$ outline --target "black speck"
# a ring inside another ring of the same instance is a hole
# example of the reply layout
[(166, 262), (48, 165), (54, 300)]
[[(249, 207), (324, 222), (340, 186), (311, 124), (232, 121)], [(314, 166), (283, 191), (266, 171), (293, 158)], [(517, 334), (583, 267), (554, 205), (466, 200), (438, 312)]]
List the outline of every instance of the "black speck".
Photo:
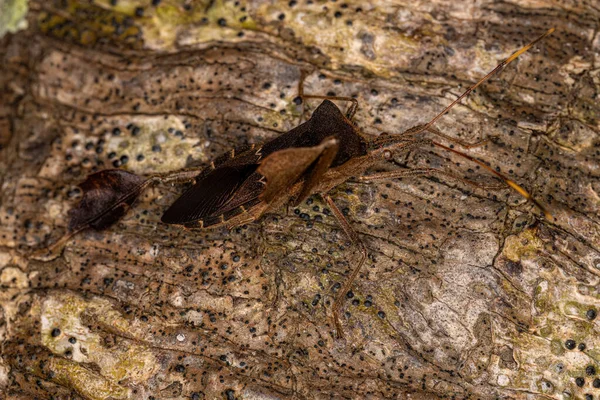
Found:
[(225, 18), (220, 18), (218, 21), (218, 25), (223, 27), (227, 26), (227, 22)]
[(592, 386), (595, 388), (600, 388), (600, 379), (598, 378), (597, 378), (592, 382)]
[(162, 149), (160, 145), (153, 145), (152, 147), (152, 151), (155, 152), (161, 152)]
[(179, 373), (181, 373), (185, 372), (185, 366), (180, 364), (179, 364), (175, 366), (175, 371)]
[(574, 340), (570, 339), (567, 339), (564, 344), (567, 349), (572, 350), (576, 347), (576, 342)]
[(152, 5), (154, 6), (158, 6), (161, 2), (161, 0), (152, 0)]
[(585, 383), (585, 379), (582, 377), (577, 377), (575, 380), (576, 385), (579, 387), (583, 387)]
[(379, 317), (383, 319), (387, 316), (386, 315), (385, 312), (381, 311), (379, 311), (378, 314)]
[(585, 372), (586, 370), (586, 375), (591, 376), (596, 374), (596, 370), (594, 366), (592, 365), (590, 365), (586, 367)]
[(588, 320), (594, 320), (597, 316), (597, 311), (595, 309), (591, 309), (586, 312), (586, 316)]
[(143, 7), (136, 7), (135, 12), (135, 16), (138, 17), (142, 17), (144, 15), (144, 11)]
[(68, 339), (69, 343), (74, 344), (75, 344), (77, 340), (76, 339), (75, 337), (71, 337)]
[(54, 328), (51, 332), (51, 336), (54, 337), (56, 337), (60, 335), (61, 334), (61, 330), (58, 328)]
[(580, 343), (578, 346), (578, 350), (583, 351), (587, 348), (586, 347), (585, 343)]
[(118, 136), (122, 133), (121, 132), (120, 128), (116, 127), (115, 127), (112, 132), (112, 133), (114, 136)]
[(225, 392), (226, 399), (229, 400), (235, 400), (235, 391), (231, 389), (227, 389)]

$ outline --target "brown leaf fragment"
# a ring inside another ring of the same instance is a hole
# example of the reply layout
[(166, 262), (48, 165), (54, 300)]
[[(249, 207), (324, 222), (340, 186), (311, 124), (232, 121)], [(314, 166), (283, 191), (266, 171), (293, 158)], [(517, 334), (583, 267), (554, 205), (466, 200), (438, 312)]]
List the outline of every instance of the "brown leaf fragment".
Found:
[(70, 219), (68, 227), (69, 231), (74, 232), (89, 227), (99, 230), (105, 229), (123, 216), (127, 209), (134, 201), (151, 180), (144, 178), (123, 170), (115, 169), (101, 171), (90, 175), (79, 186), (83, 191), (83, 196), (78, 205), (69, 212)]

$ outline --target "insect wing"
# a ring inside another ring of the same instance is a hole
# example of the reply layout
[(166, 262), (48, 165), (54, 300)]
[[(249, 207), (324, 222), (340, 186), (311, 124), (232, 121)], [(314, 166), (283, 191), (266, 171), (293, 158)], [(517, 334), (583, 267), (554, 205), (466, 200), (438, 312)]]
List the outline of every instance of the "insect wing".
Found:
[(330, 167), (339, 150), (339, 141), (332, 136), (325, 139), (321, 145), (322, 151), (315, 163), (310, 167), (301, 191), (295, 201), (296, 206), (309, 196), (314, 188), (321, 180), (321, 179)]
[(161, 219), (163, 223), (174, 224), (185, 224), (191, 222), (218, 215), (235, 206), (228, 207), (238, 191), (245, 183), (250, 176), (256, 171), (257, 164), (247, 164), (249, 165), (225, 166), (216, 169), (205, 176), (191, 187), (177, 200), (171, 206), (163, 215)]
[(258, 167), (257, 172), (263, 175), (266, 181), (266, 187), (260, 197), (263, 201), (270, 202), (284, 191), (288, 190), (291, 186), (299, 180), (316, 162), (326, 149), (334, 149), (333, 156), (337, 150), (338, 142), (334, 137), (328, 137), (321, 144), (311, 147), (290, 148), (273, 152), (273, 153), (263, 159)]

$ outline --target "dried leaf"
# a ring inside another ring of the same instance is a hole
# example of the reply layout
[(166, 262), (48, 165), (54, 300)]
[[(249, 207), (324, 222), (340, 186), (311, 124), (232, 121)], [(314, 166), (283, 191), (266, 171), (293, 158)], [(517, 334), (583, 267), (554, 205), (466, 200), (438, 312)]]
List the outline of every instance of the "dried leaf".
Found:
[(123, 216), (129, 206), (133, 203), (140, 193), (149, 184), (150, 180), (123, 170), (113, 169), (101, 171), (90, 175), (79, 186), (83, 191), (83, 196), (78, 205), (69, 212), (70, 218), (68, 229), (72, 232), (90, 227), (99, 230), (104, 229), (116, 222), (119, 218)]

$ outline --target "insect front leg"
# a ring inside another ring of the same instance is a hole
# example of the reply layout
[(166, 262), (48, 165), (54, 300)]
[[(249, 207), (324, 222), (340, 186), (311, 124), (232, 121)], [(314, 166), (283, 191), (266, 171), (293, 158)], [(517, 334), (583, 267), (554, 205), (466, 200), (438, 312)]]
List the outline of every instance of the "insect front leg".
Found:
[[(501, 180), (507, 185), (533, 204), (545, 215), (546, 219), (552, 221), (553, 217), (543, 205), (538, 201), (526, 190), (514, 181), (482, 162), (467, 154), (428, 139), (417, 140), (405, 138), (387, 147), (380, 147), (370, 152), (371, 157), (376, 158), (382, 157), (386, 159), (390, 158), (392, 150), (401, 150), (406, 151), (413, 148), (428, 144), (435, 146), (456, 154), (478, 165), (492, 174)], [(449, 174), (447, 175), (464, 182), (481, 188), (480, 184)], [(400, 177), (398, 176), (386, 175), (387, 178)], [(429, 171), (426, 173), (431, 173), (431, 169), (423, 169), (423, 171)], [(383, 179), (384, 175), (379, 175), (378, 179)]]
[(399, 178), (421, 176), (440, 176), (462, 182), (473, 187), (485, 190), (498, 190), (507, 188), (506, 184), (483, 184), (472, 181), (449, 172), (433, 168), (412, 168), (404, 170), (399, 170), (382, 172), (363, 176), (356, 178), (362, 182), (367, 182), (377, 180), (381, 180)]
[(378, 137), (372, 141), (372, 145), (377, 146), (391, 145), (391, 144), (413, 140), (416, 135), (425, 132), (429, 132), (452, 143), (460, 146), (465, 149), (471, 149), (483, 146), (488, 143), (491, 139), (490, 137), (471, 143), (448, 135), (433, 127), (428, 127), (425, 125), (418, 125), (398, 134), (385, 134)]
[[(473, 187), (484, 190), (499, 190), (507, 187), (506, 179), (502, 178), (505, 183), (493, 184), (482, 184), (459, 176), (449, 172), (434, 168), (408, 168), (410, 169), (389, 171), (357, 177), (358, 181), (365, 182), (379, 180), (419, 176), (439, 176), (462, 182)], [(440, 147), (445, 149), (449, 149), (430, 140), (426, 139), (416, 140), (407, 138), (383, 149), (378, 149), (371, 154), (375, 155), (380, 154), (386, 159), (391, 156), (391, 152), (400, 150), (406, 152), (414, 148), (422, 147), (427, 145)], [(462, 156), (464, 154), (454, 151)]]
[(344, 101), (352, 103), (350, 107), (346, 112), (346, 116), (351, 122), (358, 108), (358, 100), (352, 97), (336, 96), (310, 95), (304, 94), (304, 88), (303, 84), (306, 76), (306, 72), (302, 70), (300, 80), (298, 86), (298, 96), (302, 101), (302, 115), (304, 115), (304, 99), (312, 99), (333, 100)]
[(358, 236), (356, 232), (345, 218), (343, 214), (335, 204), (332, 198), (327, 195), (323, 195), (324, 200), (326, 201), (344, 232), (355, 246), (358, 246), (360, 253), (360, 259), (343, 285), (337, 294), (334, 301), (333, 308), (333, 317), (337, 335), (340, 339), (344, 337), (340, 318), (340, 312), (346, 295), (360, 271), (367, 257), (367, 252), (366, 248)]

